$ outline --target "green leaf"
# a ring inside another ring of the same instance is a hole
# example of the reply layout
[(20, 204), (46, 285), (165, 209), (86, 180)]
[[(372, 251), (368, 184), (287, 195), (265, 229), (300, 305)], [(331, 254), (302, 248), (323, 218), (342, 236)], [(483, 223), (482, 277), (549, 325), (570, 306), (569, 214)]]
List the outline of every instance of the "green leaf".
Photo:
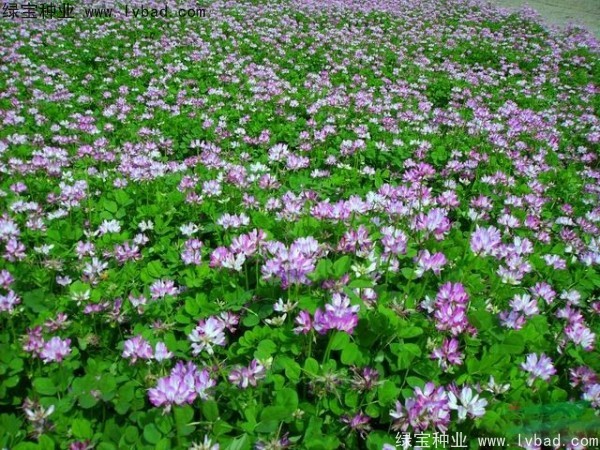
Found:
[(342, 350), (341, 357), (341, 363), (348, 365), (355, 365), (358, 361), (362, 359), (362, 355), (358, 346), (354, 343), (350, 343)]
[(116, 202), (109, 200), (104, 200), (103, 202), (103, 206), (105, 210), (113, 214), (117, 212), (118, 208), (118, 206)]
[(406, 379), (406, 383), (411, 387), (415, 388), (416, 387), (420, 387), (420, 388), (424, 387), (425, 383), (425, 381), (420, 378), (412, 376), (408, 376)]
[(246, 327), (251, 328), (259, 324), (260, 323), (260, 319), (258, 315), (254, 314), (249, 314), (242, 320), (242, 324)]
[(157, 444), (160, 440), (162, 436), (160, 432), (155, 425), (156, 424), (150, 423), (144, 427), (143, 434), (144, 439), (149, 443), (152, 444)]
[(421, 351), (419, 347), (415, 344), (409, 343), (399, 343), (393, 344), (390, 347), (397, 358), (398, 369), (403, 370), (409, 368), (413, 360), (417, 357), (421, 355)]
[(373, 287), (373, 283), (371, 280), (359, 279), (355, 279), (348, 284), (348, 288), (354, 289), (356, 288), (360, 289), (371, 288)]
[(32, 291), (24, 293), (23, 296), (23, 304), (34, 312), (39, 314), (48, 310), (48, 304), (51, 300), (46, 292), (42, 289), (37, 289)]
[(348, 334), (344, 332), (336, 332), (334, 336), (332, 337), (331, 348), (333, 350), (341, 350), (347, 346), (349, 344), (350, 338)]
[(184, 308), (187, 314), (188, 314), (193, 318), (197, 316), (199, 312), (199, 305), (196, 299), (192, 298), (188, 298), (185, 302), (185, 304)]
[(291, 416), (297, 409), (298, 407), (298, 395), (295, 389), (288, 388), (284, 388), (277, 392), (275, 399), (275, 405), (286, 407)]
[(411, 280), (416, 279), (414, 269), (406, 267), (405, 267), (401, 269), (401, 272), (403, 275), (407, 280)]
[(230, 442), (228, 446), (226, 446), (224, 450), (250, 450), (251, 446), (251, 442), (247, 434), (245, 434)]
[(147, 265), (146, 269), (149, 276), (155, 278), (159, 278), (165, 275), (165, 270), (162, 265), (160, 261), (152, 261)]
[(307, 374), (313, 375), (317, 375), (319, 372), (320, 367), (318, 362), (313, 358), (307, 358), (304, 365), (304, 370), (309, 373)]
[(49, 436), (45, 435), (41, 435), (38, 440), (38, 447), (39, 449), (48, 450), (53, 450), (55, 447), (55, 442)]
[(275, 421), (279, 422), (285, 419), (289, 418), (290, 414), (291, 414), (288, 407), (284, 406), (276, 405), (278, 406), (268, 406), (263, 409), (260, 415), (261, 421)]
[(175, 422), (177, 430), (177, 434), (180, 436), (185, 436), (190, 434), (194, 432), (195, 426), (188, 425), (193, 421), (194, 415), (194, 411), (192, 407), (188, 405), (180, 407), (175, 407), (174, 412)]
[(327, 259), (321, 259), (317, 264), (315, 271), (311, 274), (310, 278), (316, 281), (329, 279), (332, 269), (333, 265), (331, 261)]
[(270, 339), (266, 339), (261, 341), (258, 345), (256, 352), (254, 353), (255, 357), (260, 360), (264, 360), (270, 357), (277, 349), (277, 344)]
[(423, 329), (415, 326), (402, 326), (398, 331), (397, 333), (398, 337), (405, 339), (406, 339), (418, 336), (422, 334), (423, 334)]
[(73, 419), (71, 426), (71, 431), (74, 437), (80, 439), (91, 439), (93, 436), (93, 432), (91, 424), (88, 420), (84, 419)]
[(139, 437), (138, 429), (136, 427), (132, 426), (128, 426), (125, 431), (123, 437), (126, 442), (130, 444), (134, 444), (138, 441)]
[(283, 363), (284, 365), (284, 371), (287, 378), (293, 383), (299, 382), (301, 374), (301, 368), (299, 364), (290, 358), (285, 358)]
[(97, 398), (88, 393), (83, 393), (79, 398), (79, 404), (82, 408), (87, 409), (94, 407), (98, 402)]
[(378, 399), (380, 403), (384, 406), (389, 406), (397, 400), (400, 393), (400, 389), (390, 380), (385, 380), (378, 388)]
[(11, 448), (13, 449), (11, 450), (40, 450), (40, 448), (37, 444), (30, 442), (21, 442)]
[(216, 421), (219, 417), (218, 404), (213, 400), (208, 400), (201, 403), (201, 411), (203, 416), (207, 421), (212, 422)]
[(33, 385), (37, 392), (42, 395), (46, 395), (51, 396), (57, 393), (57, 389), (54, 383), (50, 378), (37, 378), (33, 381)]
[(524, 349), (524, 341), (523, 337), (518, 334), (510, 334), (505, 338), (503, 342), (499, 345), (500, 351), (504, 352), (508, 354), (521, 354)]
[(336, 261), (333, 265), (333, 273), (336, 278), (340, 278), (349, 271), (351, 266), (352, 262), (349, 256), (345, 255)]

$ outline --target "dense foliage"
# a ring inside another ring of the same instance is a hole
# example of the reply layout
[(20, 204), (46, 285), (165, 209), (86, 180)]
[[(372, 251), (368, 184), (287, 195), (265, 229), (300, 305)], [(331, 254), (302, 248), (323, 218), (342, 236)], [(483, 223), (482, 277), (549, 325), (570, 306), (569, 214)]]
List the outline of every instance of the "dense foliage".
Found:
[[(0, 447), (12, 449), (159, 448), (233, 449), (449, 447), (439, 436), (464, 435), (468, 448), (478, 448), (477, 437), (543, 434), (590, 437), (600, 428), (600, 362), (597, 346), (600, 305), (599, 42), (582, 29), (549, 30), (529, 11), (509, 13), (482, 2), (461, 0), (207, 1), (205, 17), (131, 17), (116, 3), (112, 18), (82, 18), (83, 1), (74, 19), (1, 19), (0, 34)], [(199, 7), (170, 1), (168, 7)]]

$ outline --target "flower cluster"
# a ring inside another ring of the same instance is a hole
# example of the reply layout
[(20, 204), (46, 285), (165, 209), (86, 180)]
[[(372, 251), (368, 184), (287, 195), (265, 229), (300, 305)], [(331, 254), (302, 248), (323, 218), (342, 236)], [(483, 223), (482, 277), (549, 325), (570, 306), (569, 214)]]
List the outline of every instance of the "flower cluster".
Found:
[(151, 403), (157, 407), (162, 407), (168, 411), (174, 405), (192, 404), (198, 398), (205, 400), (209, 398), (211, 388), (216, 387), (216, 381), (212, 379), (209, 371), (205, 369), (201, 370), (191, 362), (186, 363), (179, 361), (172, 370), (169, 376), (161, 378), (157, 381), (156, 387), (149, 389), (148, 393), (148, 397)]
[(475, 333), (475, 328), (469, 324), (467, 316), (467, 311), (469, 304), (469, 298), (462, 284), (449, 282), (442, 285), (439, 290), (435, 300), (435, 308), (434, 317), (436, 321), (436, 329), (444, 331), (448, 331), (453, 335), (457, 335), (464, 332)]
[(307, 333), (313, 329), (320, 334), (325, 334), (330, 330), (336, 329), (351, 334), (358, 323), (358, 312), (360, 309), (360, 305), (351, 305), (350, 300), (346, 295), (334, 292), (331, 302), (325, 305), (324, 309), (319, 308), (315, 311), (313, 319), (307, 311), (301, 311), (296, 318), (296, 324), (298, 325), (295, 329), (295, 333)]

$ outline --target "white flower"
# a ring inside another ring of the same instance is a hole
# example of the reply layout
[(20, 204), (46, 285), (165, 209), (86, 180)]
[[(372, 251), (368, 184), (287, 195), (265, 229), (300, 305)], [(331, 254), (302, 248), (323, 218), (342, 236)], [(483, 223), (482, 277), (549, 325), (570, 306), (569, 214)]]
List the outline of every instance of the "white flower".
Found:
[(39, 254), (48, 255), (50, 252), (54, 247), (54, 245), (49, 245), (45, 244), (39, 247), (34, 247), (34, 251)]
[(150, 230), (153, 230), (154, 226), (153, 222), (149, 220), (147, 221), (143, 221), (139, 223), (138, 228), (143, 232)]
[(197, 232), (199, 231), (199, 230), (198, 226), (192, 223), (188, 223), (188, 224), (183, 225), (179, 228), (181, 232), (184, 236), (191, 236)]
[(297, 302), (293, 303), (289, 300), (285, 303), (284, 303), (282, 298), (281, 298), (274, 304), (273, 309), (277, 312), (288, 313), (294, 310), (298, 304)]
[(284, 323), (287, 316), (287, 314), (282, 314), (284, 315), (280, 316), (270, 319), (265, 319), (265, 323), (269, 325), (276, 326), (280, 326)]
[(479, 398), (478, 394), (473, 395), (473, 391), (470, 387), (464, 386), (461, 391), (458, 398), (451, 390), (448, 394), (449, 402), (448, 404), (451, 409), (457, 410), (459, 421), (465, 420), (468, 414), (471, 418), (480, 417), (485, 414), (485, 407), (488, 403), (487, 400)]
[(496, 383), (494, 377), (490, 375), (490, 379), (486, 385), (484, 386), (485, 390), (494, 394), (502, 394), (508, 391), (510, 387), (510, 384), (506, 384), (502, 385)]
[(121, 231), (121, 227), (120, 223), (116, 220), (104, 220), (98, 229), (99, 235), (102, 235), (110, 233), (118, 233)]

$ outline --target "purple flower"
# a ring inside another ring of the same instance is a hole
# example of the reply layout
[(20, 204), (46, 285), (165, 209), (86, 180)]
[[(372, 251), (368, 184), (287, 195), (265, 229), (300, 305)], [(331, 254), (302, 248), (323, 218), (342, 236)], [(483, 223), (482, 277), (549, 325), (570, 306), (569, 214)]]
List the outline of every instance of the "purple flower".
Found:
[(591, 402), (592, 407), (600, 409), (600, 384), (596, 383), (597, 384), (592, 384), (586, 387), (583, 394), (582, 398), (587, 401)]
[(421, 277), (426, 271), (431, 270), (435, 275), (439, 275), (444, 266), (448, 262), (444, 254), (440, 252), (432, 254), (427, 250), (422, 250), (415, 259), (417, 263), (417, 268), (415, 271), (416, 277)]
[(314, 238), (310, 237), (296, 239), (289, 248), (278, 242), (270, 242), (266, 245), (267, 251), (273, 255), (272, 258), (267, 259), (261, 269), (263, 275), (263, 279), (268, 280), (275, 278), (281, 279), (281, 287), (286, 288), (292, 284), (312, 284), (307, 275), (313, 272), (316, 266), (317, 259), (321, 253), (321, 246)]
[(459, 351), (459, 344), (458, 339), (452, 338), (450, 339), (445, 339), (443, 342), (441, 347), (434, 350), (431, 355), (431, 359), (437, 359), (443, 371), (447, 371), (451, 364), (452, 365), (460, 365), (463, 363), (464, 355), (463, 353)]
[(215, 380), (211, 379), (208, 370), (204, 369), (201, 372), (191, 361), (185, 364), (180, 360), (172, 370), (170, 375), (159, 379), (155, 388), (149, 389), (148, 394), (150, 402), (157, 407), (164, 406), (167, 411), (174, 405), (190, 404), (198, 397), (204, 400), (208, 399), (208, 391), (217, 384)]
[(364, 440), (371, 429), (370, 423), (370, 417), (360, 411), (353, 416), (346, 415), (341, 417), (341, 421), (349, 426), (353, 430), (358, 432)]
[(176, 296), (179, 292), (175, 284), (172, 280), (157, 280), (151, 285), (150, 290), (151, 296), (153, 300), (156, 300), (164, 297), (168, 295)]
[(206, 350), (210, 355), (214, 354), (213, 345), (224, 346), (226, 345), (226, 339), (224, 331), (226, 327), (223, 320), (215, 316), (211, 316), (205, 320), (201, 320), (193, 331), (188, 335), (188, 339), (192, 342), (193, 355), (196, 356), (202, 352), (202, 350)]
[(554, 300), (557, 294), (548, 283), (544, 282), (538, 282), (534, 287), (530, 289), (531, 294), (538, 297), (542, 298), (547, 304), (551, 304)]
[(473, 333), (476, 331), (469, 323), (466, 315), (469, 298), (462, 284), (449, 282), (442, 285), (436, 297), (434, 317), (436, 321), (437, 330), (450, 331), (454, 336), (466, 331)]
[(398, 430), (406, 431), (410, 428), (416, 432), (421, 432), (429, 429), (434, 428), (443, 433), (446, 431), (450, 422), (450, 409), (448, 399), (448, 395), (443, 387), (436, 388), (433, 382), (428, 382), (423, 389), (417, 387), (414, 392), (414, 396), (407, 399), (404, 406), (397, 400), (395, 409), (390, 411), (390, 415), (394, 420), (393, 429)]
[(338, 251), (346, 253), (354, 253), (358, 256), (366, 256), (372, 249), (372, 242), (369, 236), (368, 230), (364, 225), (360, 225), (356, 231), (352, 229), (345, 232), (338, 245)]
[(169, 351), (165, 344), (162, 342), (158, 342), (155, 346), (154, 359), (159, 362), (161, 362), (165, 360), (167, 360), (173, 357), (173, 353)]
[(571, 387), (575, 387), (581, 384), (585, 386), (598, 383), (598, 378), (595, 372), (590, 368), (586, 366), (580, 366), (570, 370)]
[(3, 270), (0, 271), (0, 287), (1, 287), (8, 290), (13, 282), (14, 282), (14, 278), (13, 277), (9, 271), (3, 269)]
[(539, 357), (536, 353), (532, 353), (527, 356), (526, 362), (525, 362), (520, 365), (521, 368), (530, 374), (526, 383), (531, 386), (537, 377), (544, 381), (548, 381), (552, 375), (556, 374), (556, 370), (553, 365), (551, 359), (542, 353)]
[(94, 444), (90, 441), (88, 440), (84, 440), (86, 441), (78, 441), (72, 442), (69, 446), (69, 450), (91, 450), (94, 448)]
[(40, 357), (45, 363), (54, 362), (61, 362), (65, 357), (71, 353), (70, 345), (71, 341), (70, 339), (63, 340), (58, 337), (52, 337), (49, 341), (45, 342), (43, 347), (40, 353)]
[(589, 351), (593, 350), (595, 342), (596, 336), (590, 329), (581, 322), (577, 322), (570, 324), (565, 327), (565, 333), (569, 340), (577, 345), (581, 345), (584, 350)]
[(21, 299), (10, 289), (6, 295), (0, 295), (0, 312), (9, 312), (9, 313), (13, 312), (16, 306), (20, 303)]
[(361, 370), (355, 368), (351, 368), (354, 374), (354, 376), (351, 381), (352, 387), (360, 391), (367, 391), (372, 389), (379, 384), (379, 375), (378, 371), (369, 367), (366, 367)]
[(475, 254), (488, 255), (495, 255), (501, 243), (501, 236), (499, 230), (492, 226), (484, 228), (477, 226), (471, 237), (470, 245), (472, 250)]
[(428, 233), (432, 233), (437, 240), (442, 240), (449, 231), (451, 227), (450, 220), (447, 218), (445, 209), (440, 208), (434, 208), (426, 213), (419, 213), (414, 220), (413, 226), (415, 230), (422, 230)]
[(401, 255), (405, 253), (407, 245), (408, 239), (405, 233), (400, 230), (390, 226), (381, 228), (382, 237), (381, 242), (384, 247), (383, 257), (386, 258), (390, 255)]
[(312, 322), (310, 314), (308, 311), (301, 311), (296, 318), (295, 322), (298, 326), (293, 330), (297, 334), (305, 334), (309, 333), (312, 328)]
[(153, 350), (149, 343), (143, 337), (138, 335), (130, 339), (125, 341), (124, 345), (124, 349), (122, 353), (122, 357), (131, 359), (131, 364), (133, 364), (136, 362), (138, 358), (147, 360), (152, 359), (153, 355)]
[(228, 311), (224, 311), (219, 314), (219, 318), (223, 321), (224, 325), (231, 333), (235, 333), (236, 328), (239, 323), (240, 316), (232, 312)]
[(358, 312), (360, 308), (358, 305), (351, 306), (349, 298), (341, 293), (333, 293), (332, 303), (325, 305), (325, 310), (317, 309), (314, 316), (313, 327), (318, 333), (323, 334), (332, 329), (336, 329), (351, 334), (358, 323)]
[(39, 356), (39, 354), (44, 346), (44, 341), (42, 333), (42, 326), (37, 326), (32, 329), (28, 329), (27, 335), (25, 335), (23, 342), (23, 350), (27, 352), (31, 353), (35, 356)]
[(225, 247), (217, 247), (212, 253), (210, 259), (209, 267), (218, 267), (230, 269), (238, 272), (242, 270), (244, 263), (246, 259), (245, 255), (241, 253), (235, 254)]
[(181, 258), (186, 265), (200, 265), (202, 260), (201, 249), (203, 246), (202, 242), (197, 239), (189, 239), (184, 243), (185, 248), (181, 255)]
[(6, 244), (4, 258), (8, 261), (13, 262), (22, 260), (26, 257), (25, 250), (25, 246), (21, 242), (14, 238), (10, 238)]
[(266, 370), (265, 366), (255, 359), (253, 359), (248, 367), (237, 367), (232, 370), (229, 375), (229, 381), (240, 388), (245, 389), (250, 386), (257, 386), (257, 381), (266, 377)]

